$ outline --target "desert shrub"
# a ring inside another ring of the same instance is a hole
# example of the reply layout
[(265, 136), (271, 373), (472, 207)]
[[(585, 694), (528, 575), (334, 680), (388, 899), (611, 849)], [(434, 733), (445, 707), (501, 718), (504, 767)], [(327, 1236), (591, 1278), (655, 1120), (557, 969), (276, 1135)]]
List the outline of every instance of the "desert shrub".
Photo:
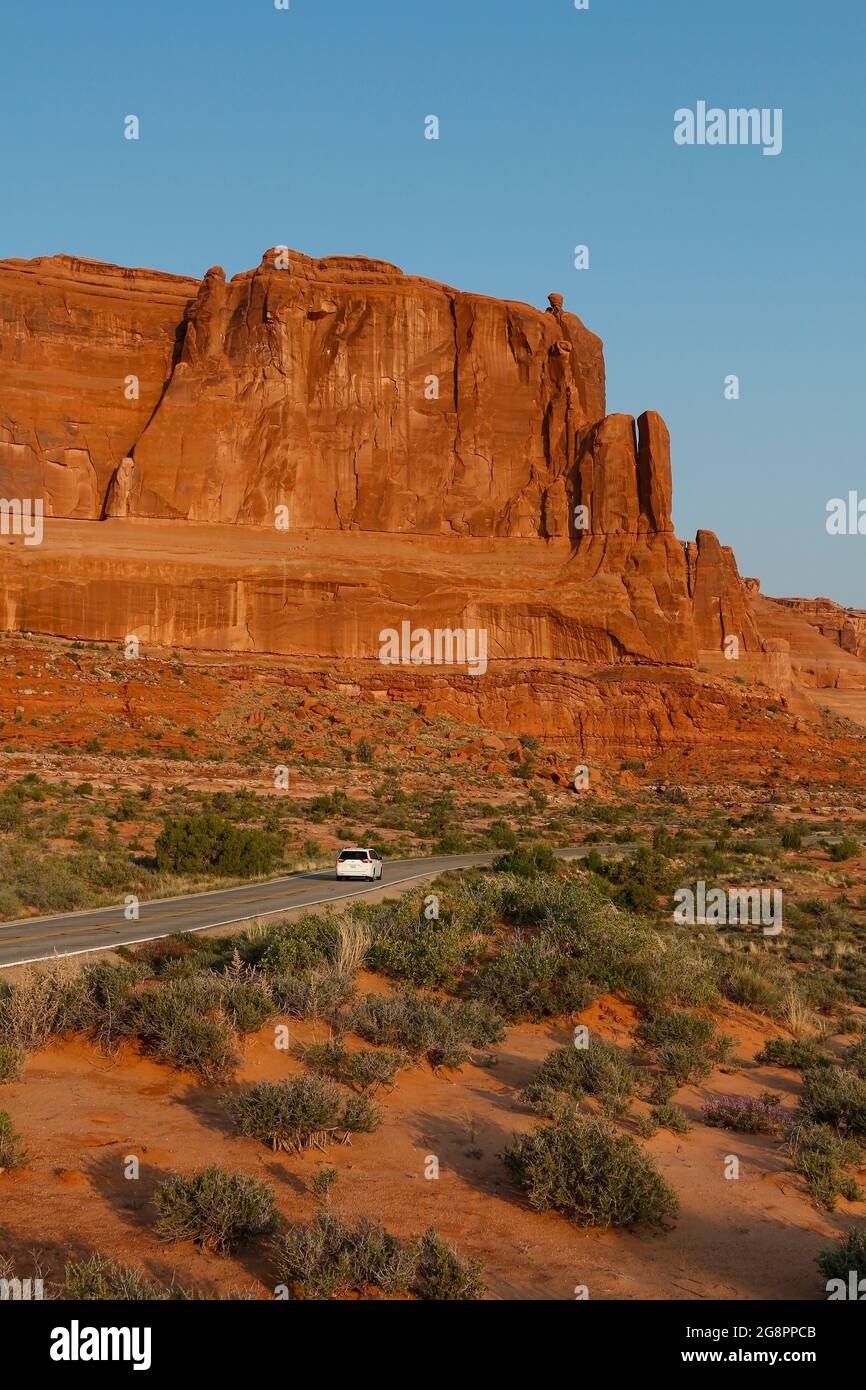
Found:
[(762, 1098), (719, 1096), (706, 1100), (702, 1106), (701, 1119), (708, 1126), (723, 1128), (741, 1133), (778, 1134), (785, 1124), (784, 1111)]
[(22, 1166), (28, 1161), (28, 1154), (26, 1146), (21, 1136), (16, 1130), (10, 1115), (4, 1111), (0, 1111), (0, 1172)]
[(110, 1261), (97, 1252), (86, 1259), (65, 1264), (62, 1286), (63, 1298), (71, 1300), (123, 1301), (158, 1301), (189, 1298), (189, 1294), (180, 1289), (166, 1288), (149, 1280), (137, 1269)]
[(783, 1039), (771, 1039), (766, 1041), (763, 1047), (756, 1055), (755, 1059), (758, 1063), (799, 1070), (806, 1070), (819, 1066), (830, 1066), (830, 1059), (821, 1053), (814, 1042)]
[(160, 1238), (170, 1241), (192, 1240), (217, 1254), (228, 1254), (246, 1239), (270, 1232), (274, 1226), (276, 1210), (273, 1192), (266, 1184), (245, 1174), (230, 1172), (214, 1164), (186, 1175), (176, 1174), (158, 1186), (153, 1198), (157, 1211), (155, 1229)]
[(517, 933), (500, 949), (499, 953), (466, 982), (466, 994), (494, 1008), (508, 1021), (537, 1021), (583, 1009), (598, 993), (588, 982), (584, 967), (561, 950), (559, 946), (544, 935), (525, 937)]
[(367, 1097), (347, 1094), (317, 1075), (304, 1075), (289, 1081), (259, 1083), (228, 1102), (230, 1113), (241, 1134), (269, 1145), (272, 1149), (298, 1153), (309, 1147), (324, 1148), (338, 1133), (371, 1132), (381, 1123), (381, 1112)]
[(803, 839), (802, 834), (798, 828), (794, 826), (786, 826), (782, 831), (780, 837), (780, 843), (783, 849), (790, 850), (801, 850), (803, 843)]
[(231, 967), (222, 975), (215, 977), (211, 986), (221, 1011), (233, 1028), (240, 1033), (257, 1032), (276, 1012), (276, 1003), (273, 990), (268, 979), (252, 967), (244, 967), (236, 957)]
[(276, 1005), (279, 1011), (292, 1016), (308, 1019), (335, 1016), (338, 1010), (353, 999), (356, 991), (353, 979), (328, 966), (322, 967), (296, 975), (276, 975), (269, 978)]
[(723, 971), (720, 980), (720, 988), (725, 997), (756, 1012), (773, 1017), (780, 1017), (785, 1009), (786, 993), (782, 985), (767, 974), (751, 965), (736, 963)]
[(293, 1225), (272, 1243), (276, 1278), (300, 1299), (324, 1300), (352, 1291), (362, 1294), (374, 1287), (386, 1294), (415, 1293), (418, 1298), (433, 1300), (478, 1299), (485, 1293), (481, 1267), (476, 1261), (462, 1262), (455, 1251), (432, 1230), (404, 1242), (389, 1234), (380, 1224), (362, 1220), (351, 1227), (330, 1212), (320, 1212), (309, 1225)]
[(439, 918), (430, 920), (424, 917), (421, 904), (415, 895), (406, 895), (397, 900), (379, 905), (371, 911), (369, 919), (372, 924), (372, 939), (368, 955), (370, 969), (408, 982), (417, 988), (440, 988), (453, 989), (472, 953), (472, 944), (456, 914), (445, 908)]
[(644, 1224), (664, 1226), (678, 1209), (678, 1198), (633, 1138), (618, 1133), (608, 1121), (576, 1116), (550, 1124), (515, 1140), (502, 1154), (506, 1166), (524, 1189), (531, 1206), (537, 1210), (559, 1209), (579, 1226), (607, 1227)]
[(713, 1068), (709, 1050), (715, 1031), (713, 1020), (707, 1016), (689, 1012), (660, 1009), (641, 1022), (636, 1031), (637, 1039), (679, 1085), (705, 1078)]
[(803, 1077), (803, 1091), (800, 1101), (801, 1108), (813, 1122), (834, 1125), (839, 1132), (855, 1135), (866, 1135), (866, 1082), (854, 1072), (840, 1066), (825, 1066), (806, 1071)]
[(540, 1104), (543, 1113), (551, 1114), (550, 1093), (561, 1094), (577, 1101), (586, 1093), (597, 1098), (605, 1111), (613, 1115), (621, 1115), (628, 1107), (629, 1098), (634, 1094), (636, 1077), (633, 1069), (615, 1046), (601, 1039), (593, 1039), (587, 1048), (564, 1047), (549, 1054), (532, 1083), (522, 1095), (529, 1104)]
[(866, 1228), (852, 1230), (838, 1238), (835, 1244), (820, 1251), (816, 1258), (821, 1273), (828, 1279), (842, 1279), (847, 1284), (851, 1271), (855, 1274), (858, 1281), (866, 1278)]
[(856, 1073), (862, 1079), (866, 1080), (866, 1038), (860, 1038), (845, 1051), (845, 1066)]
[(139, 1040), (143, 1049), (165, 1063), (195, 1073), (204, 1080), (217, 1080), (235, 1068), (238, 1060), (234, 1045), (234, 1035), (227, 1019), (220, 1007), (220, 991), (211, 979), (192, 977), (149, 987), (134, 999), (124, 1024), (125, 1032)]
[(17, 1043), (0, 1043), (0, 1084), (11, 1082), (20, 1077), (25, 1057), (24, 1049)]
[(353, 1010), (349, 1022), (351, 1028), (367, 1041), (399, 1050), (414, 1058), (425, 1056), (433, 1067), (458, 1068), (471, 1058), (471, 1051), (494, 1045), (504, 1037), (504, 1022), (496, 1012), (479, 1001), (447, 1001), (441, 1005), (429, 998), (406, 992), (398, 996), (366, 995)]
[(637, 956), (629, 962), (626, 986), (630, 997), (638, 1006), (651, 1012), (671, 1007), (695, 1008), (710, 1007), (717, 1003), (719, 994), (715, 968), (710, 958), (697, 948), (686, 946), (678, 939), (657, 937), (645, 945)]
[(805, 1177), (815, 1201), (828, 1210), (834, 1209), (840, 1195), (850, 1200), (862, 1200), (864, 1194), (856, 1180), (846, 1172), (847, 1168), (862, 1161), (862, 1148), (857, 1140), (848, 1136), (842, 1136), (830, 1126), (806, 1120), (793, 1124), (788, 1136), (787, 1148), (792, 1157), (795, 1170)]
[(258, 963), (261, 969), (272, 975), (296, 975), (325, 964), (333, 964), (336, 952), (338, 936), (337, 926), (333, 918), (317, 914), (304, 916), (294, 922), (283, 923), (270, 931)]
[(671, 1101), (679, 1088), (677, 1081), (669, 1073), (663, 1072), (652, 1078), (648, 1092), (648, 1100), (655, 1106), (665, 1106)]
[(392, 1088), (398, 1073), (407, 1063), (408, 1059), (404, 1053), (387, 1049), (348, 1051), (343, 1044), (332, 1040), (326, 1043), (311, 1045), (303, 1049), (302, 1056), (307, 1065), (330, 1076), (340, 1083), (359, 1092), (372, 1094), (381, 1087)]
[(486, 1290), (483, 1277), (483, 1264), (476, 1260), (462, 1261), (453, 1246), (443, 1240), (434, 1229), (430, 1228), (422, 1236), (417, 1252), (417, 1268), (413, 1288), (421, 1299), (433, 1301), (472, 1301), (482, 1299)]
[(861, 843), (851, 836), (845, 836), (840, 840), (833, 843), (829, 846), (829, 857), (835, 862), (842, 862), (857, 856), (861, 853)]
[(280, 845), (273, 837), (259, 830), (239, 828), (217, 815), (206, 814), (167, 819), (155, 845), (158, 870), (182, 874), (212, 873), (227, 876), (250, 877), (269, 873), (282, 855)]
[(544, 843), (538, 843), (531, 846), (517, 846), (507, 850), (494, 861), (493, 869), (498, 872), (509, 873), (521, 878), (530, 878), (542, 874), (553, 874), (558, 866), (552, 847)]
[(380, 1226), (362, 1220), (353, 1228), (331, 1213), (321, 1211), (309, 1225), (294, 1225), (279, 1236), (273, 1246), (276, 1278), (302, 1300), (324, 1300), (353, 1289), (363, 1293), (371, 1284), (388, 1293), (408, 1293), (414, 1269), (411, 1254), (406, 1252), (401, 1242), (391, 1236)]
[(685, 1134), (691, 1131), (692, 1126), (684, 1110), (678, 1105), (668, 1103), (653, 1107), (651, 1114), (651, 1119), (658, 1128), (666, 1128), (677, 1134)]

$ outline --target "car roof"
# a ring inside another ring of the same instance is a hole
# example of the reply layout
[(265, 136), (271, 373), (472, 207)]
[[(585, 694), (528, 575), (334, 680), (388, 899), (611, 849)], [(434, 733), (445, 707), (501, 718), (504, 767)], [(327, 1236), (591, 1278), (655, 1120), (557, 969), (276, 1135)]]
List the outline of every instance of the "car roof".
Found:
[(339, 851), (342, 853), (349, 851), (355, 851), (369, 853), (371, 852), (369, 847), (355, 846), (345, 846)]

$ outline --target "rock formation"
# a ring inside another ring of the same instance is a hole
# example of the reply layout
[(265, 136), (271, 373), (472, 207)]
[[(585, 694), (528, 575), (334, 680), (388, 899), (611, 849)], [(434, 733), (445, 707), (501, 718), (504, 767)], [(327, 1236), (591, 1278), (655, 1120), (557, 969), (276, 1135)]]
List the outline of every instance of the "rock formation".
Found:
[(48, 519), (43, 545), (26, 549), (15, 537), (5, 546), (0, 619), (6, 628), (105, 639), (136, 632), (144, 641), (221, 650), (267, 651), (308, 658), (376, 660), (380, 631), (405, 619), (426, 628), (484, 627), (492, 662), (649, 663), (686, 668), (726, 661), (725, 641), (734, 635), (750, 673), (782, 689), (791, 679), (783, 635), (762, 632), (732, 554), (707, 530), (685, 547), (673, 534), (669, 434), (658, 413), (606, 415), (603, 346), (554, 292), (545, 310), (465, 293), (364, 257), (311, 258), (274, 247), (257, 268), (228, 280), (216, 266), (199, 281), (64, 256), (0, 262), (0, 497), (42, 498)]

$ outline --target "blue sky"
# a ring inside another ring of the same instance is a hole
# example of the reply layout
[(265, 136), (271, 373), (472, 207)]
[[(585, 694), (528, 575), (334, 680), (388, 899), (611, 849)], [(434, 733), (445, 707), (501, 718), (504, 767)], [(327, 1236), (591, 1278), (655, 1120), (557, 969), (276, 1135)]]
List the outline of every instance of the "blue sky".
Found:
[[(544, 305), (552, 289), (606, 341), (609, 410), (660, 409), (672, 430), (676, 526), (681, 537), (707, 526), (734, 547), (743, 573), (761, 576), (766, 593), (830, 596), (866, 608), (866, 537), (826, 535), (826, 500), (866, 486), (860, 412), (866, 363), (866, 287), (863, 256), (866, 6), (857, 0), (596, 0), (582, 13), (568, 0), (295, 0), (285, 12), (266, 0), (150, 0), (147, 4), (6, 0), (3, 17), (4, 79), (0, 89), (0, 257), (67, 252), (196, 275), (218, 262), (230, 275), (257, 263), (267, 246), (284, 243), (313, 255), (364, 252), (462, 288)], [(674, 111), (702, 100), (720, 107), (780, 107), (784, 149), (775, 159), (752, 147), (679, 147), (673, 141)], [(122, 139), (123, 118), (134, 112), (141, 120), (140, 142)], [(424, 118), (434, 113), (442, 122), (439, 142), (424, 140)], [(590, 270), (574, 270), (573, 247), (590, 247)], [(727, 374), (740, 376), (740, 400), (723, 399)]]

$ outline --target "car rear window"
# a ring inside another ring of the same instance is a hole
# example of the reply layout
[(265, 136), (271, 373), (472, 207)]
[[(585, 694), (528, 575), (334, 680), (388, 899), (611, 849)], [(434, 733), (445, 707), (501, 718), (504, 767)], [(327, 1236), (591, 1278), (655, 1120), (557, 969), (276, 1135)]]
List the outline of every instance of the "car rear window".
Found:
[(367, 851), (361, 850), (345, 850), (341, 852), (339, 857), (340, 861), (357, 860), (369, 862), (369, 855)]

